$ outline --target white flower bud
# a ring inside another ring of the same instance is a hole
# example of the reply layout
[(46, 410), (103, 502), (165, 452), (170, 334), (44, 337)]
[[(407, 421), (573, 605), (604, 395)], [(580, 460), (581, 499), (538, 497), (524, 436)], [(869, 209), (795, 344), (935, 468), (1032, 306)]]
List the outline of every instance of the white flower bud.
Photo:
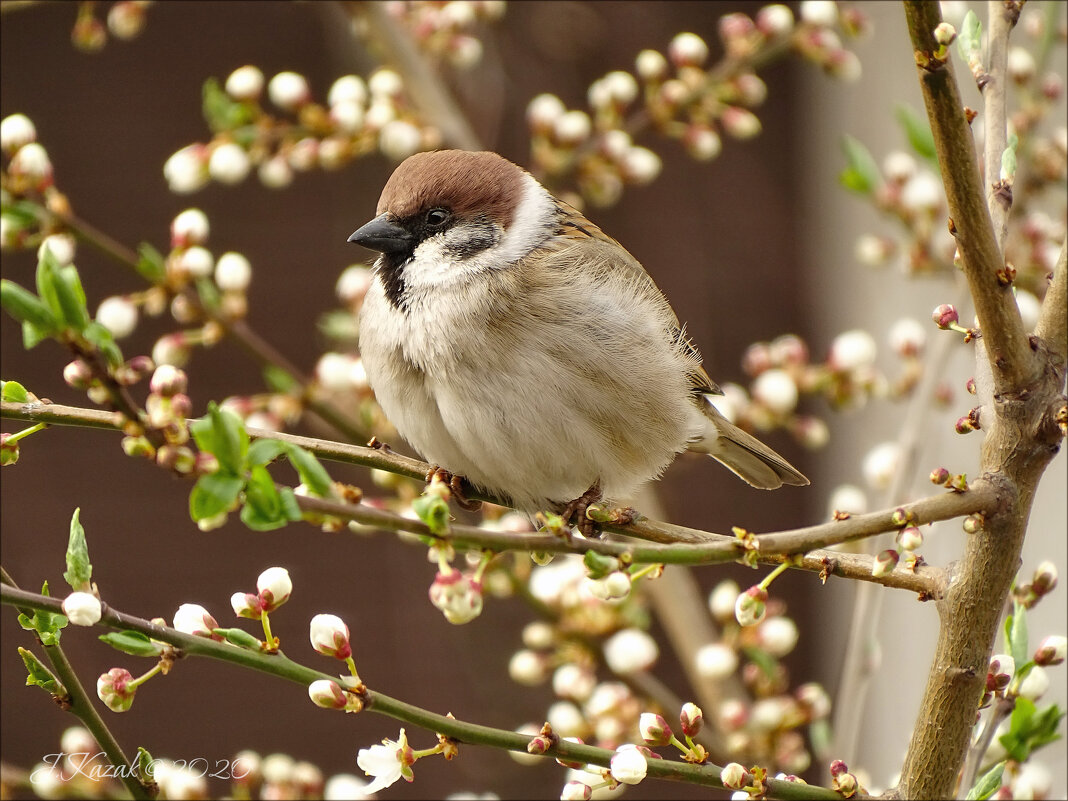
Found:
[(668, 46), (668, 55), (677, 66), (687, 65), (700, 67), (707, 60), (709, 53), (708, 46), (700, 36), (687, 32), (676, 34)]
[(1050, 681), (1048, 673), (1042, 666), (1035, 665), (1021, 682), (1018, 690), (1020, 697), (1035, 701), (1042, 697), (1050, 687)]
[(327, 99), (328, 105), (333, 106), (343, 103), (354, 103), (361, 106), (366, 103), (368, 93), (366, 83), (357, 75), (344, 75), (335, 80), (328, 93)]
[(351, 388), (350, 382), (352, 366), (355, 358), (350, 355), (333, 352), (327, 352), (319, 360), (315, 369), (316, 376), (321, 386), (325, 389), (337, 391), (344, 391)]
[(546, 718), (555, 733), (561, 737), (580, 737), (587, 731), (587, 723), (580, 709), (573, 703), (569, 701), (557, 701), (548, 708)]
[(204, 212), (196, 208), (191, 208), (179, 213), (173, 220), (170, 227), (172, 247), (185, 247), (202, 244), (208, 239), (210, 228), (209, 221)]
[(173, 617), (173, 628), (184, 633), (196, 636), (212, 637), (212, 630), (219, 627), (217, 621), (202, 605), (187, 603), (180, 606)]
[(350, 134), (359, 131), (363, 126), (365, 119), (364, 109), (362, 105), (353, 101), (342, 101), (330, 106), (329, 116), (341, 131)]
[(756, 27), (766, 35), (771, 37), (784, 35), (790, 33), (794, 24), (794, 16), (792, 11), (788, 6), (780, 4), (774, 4), (763, 7), (756, 15)]
[(272, 103), (280, 108), (287, 110), (294, 110), (305, 104), (310, 98), (310, 91), (306, 79), (300, 74), (290, 71), (284, 71), (275, 75), (268, 84), (268, 95)]
[(755, 625), (764, 619), (766, 612), (766, 604), (768, 597), (767, 591), (758, 585), (753, 585), (737, 596), (734, 609), (734, 616), (740, 626), (747, 627)]
[(765, 405), (773, 412), (779, 414), (786, 414), (790, 412), (796, 407), (799, 395), (797, 386), (790, 374), (779, 368), (774, 368), (763, 371), (755, 380), (752, 389), (753, 397)]
[(483, 47), (481, 42), (478, 38), (468, 35), (457, 35), (449, 43), (449, 49), (447, 53), (450, 63), (455, 67), (462, 70), (471, 68), (481, 60), (483, 53)]
[(628, 743), (618, 748), (610, 761), (610, 773), (614, 779), (624, 784), (633, 785), (641, 783), (646, 776), (648, 765), (645, 757), (634, 744)]
[(738, 665), (738, 657), (734, 649), (727, 645), (720, 643), (710, 643), (699, 648), (695, 655), (695, 663), (697, 671), (703, 678), (715, 681), (725, 679), (734, 673)]
[(208, 165), (208, 172), (210, 176), (221, 183), (234, 184), (241, 182), (248, 174), (251, 168), (251, 161), (248, 154), (243, 147), (235, 143), (223, 143), (214, 148), (209, 158)]
[(544, 659), (532, 650), (522, 649), (513, 654), (509, 661), (508, 672), (512, 680), (519, 684), (531, 686), (538, 685), (546, 679), (547, 673), (547, 667)]
[(926, 326), (911, 318), (901, 318), (894, 323), (888, 333), (888, 343), (895, 352), (902, 356), (916, 356), (922, 353), (926, 342), (927, 331)]
[(736, 139), (744, 140), (753, 138), (761, 132), (762, 128), (759, 118), (749, 110), (736, 106), (728, 106), (721, 114), (720, 121), (725, 131)]
[(318, 653), (340, 659), (348, 659), (352, 654), (350, 635), (350, 631), (347, 625), (340, 617), (330, 614), (315, 614), (310, 623), (309, 634), (311, 645)]
[(290, 597), (293, 587), (292, 581), (287, 570), (281, 567), (272, 567), (262, 571), (257, 580), (257, 590), (267, 612), (273, 611), (285, 603)]
[(369, 77), (368, 86), (373, 98), (391, 98), (400, 94), (403, 90), (403, 81), (398, 73), (388, 68), (378, 70)]
[(868, 502), (864, 492), (861, 488), (851, 484), (842, 484), (835, 488), (830, 497), (828, 504), (831, 513), (840, 512), (851, 514), (864, 514), (868, 508)]
[[(369, 783), (353, 774), (342, 773), (333, 775), (326, 781), (323, 791), (323, 801), (346, 801), (350, 799), (359, 799), (372, 797), (365, 792)], [(540, 761), (539, 757), (533, 758)]]
[(656, 50), (647, 49), (639, 52), (635, 64), (638, 75), (645, 80), (662, 80), (668, 73), (669, 66), (664, 56)]
[(647, 670), (656, 662), (659, 654), (656, 642), (648, 633), (635, 628), (629, 628), (618, 632), (610, 637), (604, 644), (604, 655), (609, 668), (620, 675)]
[(292, 781), (295, 760), (291, 756), (281, 753), (275, 753), (265, 757), (260, 765), (264, 781), (269, 784), (278, 785), (284, 785)]
[(638, 86), (633, 76), (627, 72), (619, 70), (610, 72), (601, 79), (605, 87), (607, 94), (611, 101), (619, 105), (626, 105), (634, 101), (638, 94)]
[(766, 652), (777, 658), (782, 658), (792, 651), (798, 642), (799, 636), (796, 624), (789, 618), (777, 616), (766, 619), (762, 622), (758, 630), (758, 637), (761, 645)]
[(785, 719), (786, 705), (780, 697), (758, 699), (752, 706), (750, 717), (750, 725), (759, 732), (768, 732), (773, 731), (781, 727)]
[(917, 169), (917, 163), (912, 155), (904, 151), (891, 151), (883, 160), (883, 173), (887, 180), (897, 183), (903, 183), (914, 175)]
[(230, 73), (225, 83), (225, 91), (233, 98), (237, 100), (255, 100), (260, 96), (263, 90), (265, 79), (261, 69), (251, 65), (245, 65)]
[(838, 335), (833, 341), (830, 348), (829, 361), (834, 369), (844, 371), (850, 371), (870, 366), (874, 363), (877, 352), (876, 342), (870, 334), (860, 329), (854, 329)]
[(1046, 799), (1055, 797), (1051, 794), (1053, 784), (1052, 775), (1046, 766), (1030, 757), (1027, 762), (1018, 765), (1014, 776), (1010, 777), (1011, 798), (1021, 801), (1025, 799)]
[(719, 582), (710, 594), (708, 604), (711, 614), (718, 622), (722, 623), (734, 619), (735, 606), (740, 590), (739, 584), (730, 579)]
[(226, 252), (219, 257), (215, 266), (215, 281), (219, 288), (225, 291), (243, 291), (247, 289), (250, 283), (252, 270), (249, 260), (242, 254), (235, 252)]
[(128, 298), (119, 296), (111, 296), (101, 302), (96, 314), (96, 321), (109, 330), (116, 339), (120, 339), (130, 335), (136, 327), (139, 316), (138, 309)]
[(42, 258), (46, 248), (61, 267), (73, 262), (76, 250), (76, 241), (72, 235), (63, 233), (49, 235), (43, 239), (38, 249), (38, 259)]
[(188, 194), (204, 186), (208, 180), (208, 176), (203, 146), (194, 144), (181, 149), (170, 156), (164, 164), (163, 171), (170, 190), (178, 194)]
[(0, 148), (12, 152), (36, 140), (36, 130), (32, 121), (25, 114), (17, 113), (5, 117), (0, 123)]
[(912, 211), (933, 211), (939, 208), (943, 202), (944, 191), (940, 182), (933, 174), (927, 171), (920, 171), (913, 175), (905, 184), (902, 190), (900, 200), (903, 207)]
[(800, 17), (807, 24), (820, 27), (828, 27), (834, 25), (838, 19), (838, 13), (837, 4), (832, 0), (804, 0), (800, 5)]
[(51, 178), (53, 169), (50, 159), (44, 147), (34, 141), (20, 147), (14, 154), (9, 164), (8, 168), (12, 175), (19, 175), (41, 181)]
[(374, 99), (365, 115), (364, 120), (365, 126), (373, 130), (379, 130), (391, 121), (395, 119), (397, 115), (397, 110), (391, 99)]
[(418, 151), (422, 142), (421, 132), (414, 124), (401, 120), (394, 120), (385, 124), (381, 130), (379, 140), (379, 146), (381, 150), (387, 157), (396, 161), (401, 161)]
[(683, 143), (691, 157), (701, 161), (708, 161), (719, 155), (722, 150), (722, 140), (716, 131), (703, 125), (690, 126), (683, 138)]
[(347, 304), (359, 303), (366, 294), (373, 280), (373, 273), (371, 269), (363, 265), (351, 265), (343, 271), (339, 277), (335, 286), (335, 292), (340, 301)]
[(596, 677), (590, 670), (571, 663), (560, 665), (554, 672), (552, 680), (553, 691), (558, 697), (582, 702), (588, 698), (596, 685)]
[(862, 464), (862, 471), (869, 486), (875, 490), (884, 490), (888, 488), (897, 470), (900, 460), (900, 447), (897, 442), (889, 441), (877, 445), (868, 452)]
[(212, 274), (214, 266), (214, 259), (211, 253), (205, 247), (195, 246), (186, 249), (179, 254), (176, 260), (176, 265), (178, 269), (195, 278), (206, 277)]
[(556, 95), (546, 93), (535, 96), (528, 104), (526, 114), (528, 122), (534, 129), (551, 129), (566, 112), (566, 108), (562, 102)]
[(1015, 81), (1022, 84), (1031, 79), (1036, 71), (1036, 61), (1029, 51), (1021, 47), (1014, 46), (1009, 48), (1007, 55), (1007, 71), (1010, 77)]
[(258, 169), (258, 176), (262, 184), (269, 188), (281, 188), (289, 185), (293, 178), (293, 173), (285, 157), (281, 155), (276, 155), (262, 162)]
[(631, 147), (625, 154), (621, 162), (621, 170), (626, 180), (639, 185), (644, 185), (653, 181), (661, 173), (662, 165), (660, 157), (653, 151), (643, 147)]
[(63, 612), (67, 617), (71, 624), (81, 626), (90, 626), (100, 621), (102, 610), (102, 606), (98, 597), (89, 592), (73, 592), (66, 597), (62, 603)]
[(876, 267), (884, 265), (894, 249), (893, 242), (876, 235), (867, 234), (859, 237), (854, 248), (854, 257), (863, 265)]
[(557, 140), (564, 144), (578, 144), (585, 141), (589, 137), (591, 130), (590, 118), (585, 112), (574, 110), (565, 113), (558, 117), (553, 127), (554, 134)]

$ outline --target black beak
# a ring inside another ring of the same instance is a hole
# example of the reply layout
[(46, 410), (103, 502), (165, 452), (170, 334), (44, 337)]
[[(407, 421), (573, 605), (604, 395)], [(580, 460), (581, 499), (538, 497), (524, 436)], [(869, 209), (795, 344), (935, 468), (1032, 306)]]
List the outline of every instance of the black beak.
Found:
[(405, 252), (411, 249), (414, 237), (405, 229), (393, 222), (388, 213), (383, 213), (361, 227), (350, 236), (347, 241), (358, 244), (366, 248), (385, 253)]

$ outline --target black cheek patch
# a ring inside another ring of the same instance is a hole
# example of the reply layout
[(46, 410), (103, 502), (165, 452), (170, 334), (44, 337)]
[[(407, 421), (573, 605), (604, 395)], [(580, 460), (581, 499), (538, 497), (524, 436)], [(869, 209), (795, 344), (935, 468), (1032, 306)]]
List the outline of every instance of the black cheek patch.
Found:
[(407, 306), (406, 291), (406, 283), (404, 277), (404, 268), (411, 260), (413, 254), (409, 251), (398, 253), (384, 253), (380, 258), (378, 266), (379, 274), (382, 278), (384, 290), (388, 301), (398, 310), (405, 311)]
[(447, 254), (461, 260), (468, 258), (497, 245), (501, 238), (499, 226), (487, 220), (474, 221), (463, 226), (464, 237), (462, 241), (450, 243), (444, 248)]

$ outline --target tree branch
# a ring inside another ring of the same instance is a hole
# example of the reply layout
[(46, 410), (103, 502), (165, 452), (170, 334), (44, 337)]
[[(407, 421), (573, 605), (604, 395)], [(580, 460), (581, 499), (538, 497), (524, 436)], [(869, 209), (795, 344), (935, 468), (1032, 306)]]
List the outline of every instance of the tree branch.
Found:
[(1045, 343), (1050, 352), (1063, 363), (1068, 355), (1068, 268), (1065, 261), (1068, 256), (1068, 239), (1060, 251), (1049, 288), (1044, 299), (1038, 323), (1034, 334)]
[(987, 0), (989, 26), (988, 39), (988, 53), (985, 65), (989, 80), (982, 88), (985, 101), (984, 128), (984, 169), (987, 188), (986, 199), (998, 249), (1003, 252), (1012, 200), (1011, 184), (1006, 186), (1000, 179), (1002, 155), (1007, 146), (1007, 59), (1009, 35), (1018, 18), (1019, 10), (1011, 11), (1003, 0)]

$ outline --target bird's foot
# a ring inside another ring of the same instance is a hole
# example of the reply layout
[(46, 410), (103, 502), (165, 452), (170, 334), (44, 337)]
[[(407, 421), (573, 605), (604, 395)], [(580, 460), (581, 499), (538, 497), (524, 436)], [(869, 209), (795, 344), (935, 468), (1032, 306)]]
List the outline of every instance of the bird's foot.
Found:
[(587, 508), (601, 500), (603, 496), (600, 483), (597, 482), (577, 498), (564, 504), (560, 514), (564, 521), (576, 527), (583, 536), (589, 538), (597, 537), (599, 533), (598, 524), (586, 515)]
[(459, 507), (467, 511), (477, 511), (481, 509), (483, 503), (478, 500), (472, 500), (467, 497), (467, 492), (470, 485), (463, 476), (454, 474), (436, 465), (429, 469), (426, 475), (426, 483), (430, 484), (433, 479), (437, 478), (448, 486), (453, 498)]

